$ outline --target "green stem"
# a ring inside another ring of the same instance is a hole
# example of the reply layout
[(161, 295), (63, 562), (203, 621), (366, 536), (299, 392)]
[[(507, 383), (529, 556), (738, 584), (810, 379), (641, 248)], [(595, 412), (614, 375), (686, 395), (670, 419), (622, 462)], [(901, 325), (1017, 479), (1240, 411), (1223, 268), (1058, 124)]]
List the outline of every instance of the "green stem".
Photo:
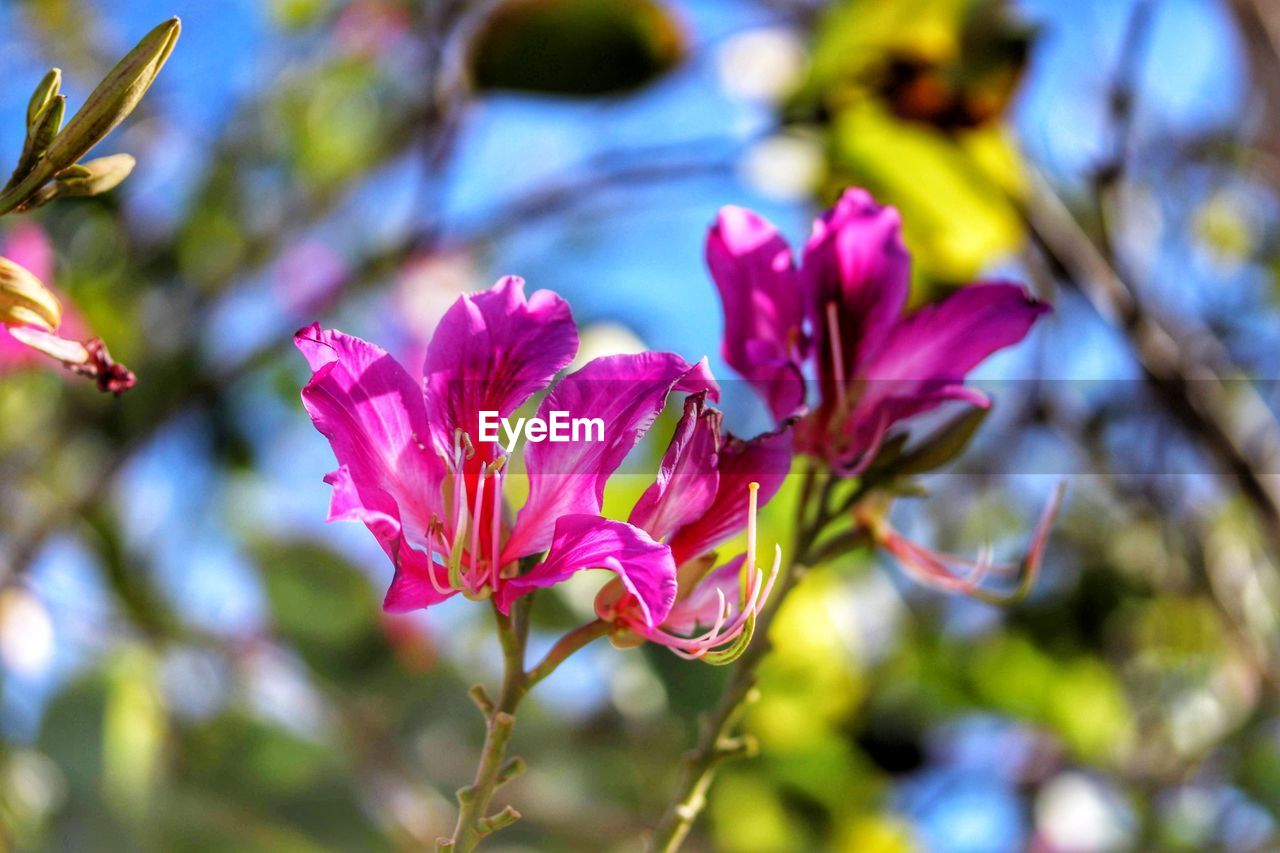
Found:
[(502, 688), (496, 703), (490, 701), (481, 689), (473, 689), (472, 694), (486, 717), (486, 736), (473, 782), (458, 791), (459, 813), (452, 837), (438, 842), (437, 850), (452, 853), (470, 853), (484, 836), (496, 828), (495, 823), (509, 824), (520, 816), (509, 807), (498, 815), (485, 817), (490, 801), (498, 785), (507, 747), (515, 724), (514, 714), (527, 688), (525, 684), (523, 631), (514, 623), (520, 618), (521, 608), (515, 610), (514, 619), (501, 613), (495, 605), (494, 609), (504, 661)]
[(715, 708), (704, 718), (697, 744), (685, 757), (682, 771), (672, 803), (654, 828), (649, 849), (655, 853), (670, 853), (680, 848), (706, 804), (706, 796), (720, 763), (729, 758), (755, 752), (754, 742), (746, 736), (734, 736), (733, 731), (748, 704), (753, 700), (758, 676), (757, 669), (772, 647), (769, 634), (772, 623), (783, 601), (810, 567), (831, 554), (829, 548), (813, 549), (817, 538), (841, 513), (829, 504), (835, 487), (834, 477), (827, 479), (816, 493), (814, 487), (815, 471), (811, 468), (806, 472), (796, 516), (796, 537), (792, 556), (778, 585), (757, 620), (756, 638), (734, 665), (728, 682)]
[(528, 687), (532, 687), (552, 673), (568, 657), (590, 642), (607, 634), (611, 624), (599, 618), (577, 628), (564, 635), (552, 648), (538, 665), (527, 672)]
[(505, 760), (507, 746), (513, 733), (516, 711), (520, 702), (533, 686), (548, 676), (568, 657), (593, 640), (607, 633), (608, 624), (598, 620), (584, 624), (563, 636), (540, 663), (528, 672), (523, 670), (529, 626), (528, 611), (532, 597), (526, 597), (516, 604), (509, 618), (494, 607), (504, 662), (501, 691), (495, 703), (479, 685), (472, 688), (471, 695), (486, 717), (486, 736), (473, 782), (458, 791), (459, 813), (452, 837), (437, 842), (437, 853), (469, 853), (488, 835), (515, 822), (521, 815), (509, 805), (496, 814), (485, 816), (497, 787), (522, 773), (524, 765), (520, 759)]
[(21, 182), (0, 195), (0, 216), (11, 213), (27, 200), (39, 189), (52, 178), (52, 174), (47, 168), (39, 167), (24, 178)]

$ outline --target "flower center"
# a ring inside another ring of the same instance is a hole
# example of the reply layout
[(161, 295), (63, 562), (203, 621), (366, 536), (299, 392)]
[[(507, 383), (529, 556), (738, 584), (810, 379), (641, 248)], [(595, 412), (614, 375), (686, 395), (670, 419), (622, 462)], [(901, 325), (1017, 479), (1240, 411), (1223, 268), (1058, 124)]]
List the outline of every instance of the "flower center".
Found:
[[(428, 533), (428, 558), (433, 568), (429, 574), (432, 585), (442, 595), (460, 592), (470, 599), (481, 600), (492, 594), (498, 584), (502, 507), (503, 469), (508, 458), (503, 454), (481, 467), (477, 473), (474, 497), (468, 507), (465, 462), (475, 456), (475, 447), (466, 431), (456, 429), (452, 459), (445, 459), (452, 472), (452, 539), (446, 542), (444, 524), (434, 517)], [(487, 560), (482, 555), (482, 520), (485, 507), (486, 483), (491, 476), (493, 480), (490, 525), (490, 554)], [(438, 537), (441, 543), (449, 586), (443, 585), (435, 578), (433, 540)]]

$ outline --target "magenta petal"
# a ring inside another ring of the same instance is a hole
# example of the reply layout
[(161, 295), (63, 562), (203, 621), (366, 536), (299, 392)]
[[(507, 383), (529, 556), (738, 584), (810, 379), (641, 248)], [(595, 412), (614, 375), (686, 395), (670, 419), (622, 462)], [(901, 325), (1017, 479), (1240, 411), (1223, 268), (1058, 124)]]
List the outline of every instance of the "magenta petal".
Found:
[(705, 394), (691, 395), (686, 401), (684, 413), (677, 426), (663, 458), (657, 477), (634, 506), (629, 518), (630, 523), (644, 530), (656, 539), (663, 540), (704, 513), (714, 500), (719, 482), (718, 465), (721, 413), (705, 406)]
[(599, 418), (603, 424), (603, 440), (529, 443), (524, 453), (530, 493), (503, 552), (502, 564), (547, 549), (557, 518), (569, 514), (582, 513), (594, 515), (600, 512), (606, 481), (651, 426), (672, 391), (705, 392), (714, 400), (719, 391), (704, 361), (692, 366), (673, 353), (648, 352), (639, 354), (602, 357), (592, 361), (560, 382), (543, 401), (537, 416), (549, 420), (551, 412), (564, 411), (571, 418)]
[[(409, 546), (401, 532), (401, 526), (396, 516), (397, 507), (386, 494), (363, 494), (351, 478), (350, 469), (345, 465), (323, 479), (333, 487), (328, 521), (359, 521), (366, 524), (395, 566), (395, 573), (384, 598), (383, 609), (389, 612), (406, 612), (442, 602), (455, 593), (449, 588), (447, 568), (428, 559), (428, 555)], [(431, 583), (427, 571), (435, 572), (436, 584)]]
[[(899, 215), (894, 208), (879, 206), (864, 189), (848, 189), (834, 206), (816, 221), (802, 261), (802, 275), (811, 294), (810, 318), (816, 339), (815, 360), (821, 404), (800, 443), (824, 455), (833, 455), (827, 447), (827, 424), (833, 416), (839, 417), (840, 401), (866, 361), (874, 356), (899, 321), (909, 293), (910, 259), (901, 239)], [(855, 431), (867, 431), (865, 424)], [(843, 427), (853, 430), (847, 420)]]
[(872, 382), (914, 381), (935, 384), (959, 383), (976, 366), (996, 351), (1022, 341), (1039, 317), (1051, 310), (1048, 305), (1034, 298), (1021, 286), (1009, 283), (970, 284), (936, 303), (925, 306), (907, 316), (893, 328), (884, 345), (864, 367), (861, 377)]
[[(388, 612), (399, 613), (425, 608), (443, 601), (456, 593), (448, 588), (448, 571), (442, 564), (428, 561), (427, 555), (410, 549), (406, 546), (401, 545), (396, 567), (394, 576), (384, 598), (383, 609)], [(428, 576), (428, 570), (435, 573), (435, 584)]]
[[(546, 387), (560, 370), (571, 362), (578, 348), (577, 332), (568, 304), (552, 292), (540, 289), (526, 299), (522, 278), (508, 275), (487, 291), (461, 296), (443, 316), (429, 344), (424, 369), (427, 397), (437, 444), (445, 453), (451, 452), (455, 427), (465, 430), (479, 448), (479, 412), (495, 410), (500, 418), (510, 415), (534, 393)], [(486, 461), (493, 458), (491, 450), (481, 454)]]
[(427, 417), (420, 388), (390, 355), (363, 340), (312, 324), (295, 334), (295, 342), (314, 372), (302, 393), (303, 402), (317, 429), (328, 438), (341, 468), (325, 478), (334, 488), (331, 499), (330, 520), (362, 520), (394, 559), (402, 536), (415, 546), (425, 546), (427, 525), (439, 510), (440, 490), (444, 475), (443, 462), (427, 447)]
[(842, 430), (846, 438), (842, 464), (847, 471), (864, 464), (877, 441), (897, 422), (934, 409), (948, 400), (961, 400), (982, 408), (990, 403), (983, 393), (963, 385), (966, 375), (993, 352), (1021, 341), (1039, 317), (1051, 308), (1030, 296), (1024, 288), (1011, 284), (978, 284), (964, 288), (937, 303), (923, 307), (900, 321), (857, 378), (861, 392), (854, 410)]
[(814, 223), (814, 230), (803, 252), (802, 275), (812, 299), (810, 319), (818, 342), (816, 361), (823, 383), (831, 379), (832, 359), (828, 305), (835, 304), (841, 338), (846, 378), (854, 376), (858, 365), (879, 347), (897, 321), (908, 299), (910, 280), (910, 257), (902, 242), (900, 216), (895, 208), (878, 205), (867, 191), (856, 188), (846, 190), (837, 203)]
[(551, 546), (546, 559), (526, 574), (507, 581), (498, 592), (498, 606), (507, 613), (512, 602), (537, 588), (551, 586), (564, 581), (577, 572), (590, 569), (606, 569), (616, 573), (627, 590), (639, 602), (647, 626), (651, 628), (665, 619), (675, 599), (677, 586), (675, 565), (669, 549), (632, 525), (592, 515), (565, 515), (557, 521)]
[(753, 385), (769, 406), (776, 419), (781, 420), (795, 413), (804, 402), (804, 385), (799, 363), (805, 348), (803, 329), (806, 301), (788, 245), (768, 221), (748, 209), (730, 206), (723, 208), (709, 232), (705, 248), (708, 267), (720, 293), (725, 323), (722, 353), (727, 363)]
[(681, 564), (707, 553), (746, 528), (748, 515), (750, 482), (759, 482), (758, 504), (762, 507), (776, 494), (790, 470), (793, 442), (792, 428), (788, 425), (779, 430), (745, 441), (729, 436), (721, 449), (718, 462), (719, 482), (716, 497), (705, 513), (676, 533), (670, 544), (677, 563)]

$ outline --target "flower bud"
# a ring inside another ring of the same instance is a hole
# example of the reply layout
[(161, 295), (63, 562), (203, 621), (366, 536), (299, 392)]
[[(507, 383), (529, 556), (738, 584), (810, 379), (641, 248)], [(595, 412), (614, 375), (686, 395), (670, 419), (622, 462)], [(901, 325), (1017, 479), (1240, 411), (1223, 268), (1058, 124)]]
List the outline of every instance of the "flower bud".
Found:
[(65, 95), (57, 94), (41, 112), (34, 123), (30, 125), (23, 156), (24, 161), (30, 160), (32, 166), (46, 151), (59, 132), (65, 112), (66, 100)]
[(117, 154), (106, 157), (98, 158), (66, 169), (55, 176), (56, 194), (61, 197), (78, 196), (93, 196), (113, 189), (127, 178), (136, 164), (135, 158), (127, 154)]
[(44, 107), (28, 126), (28, 131), (19, 161), (5, 189), (18, 184), (34, 170), (61, 128), (66, 100), (64, 95), (56, 94)]
[(61, 320), (61, 306), (56, 297), (28, 270), (0, 256), (0, 322), (6, 326), (32, 326), (48, 331), (56, 330)]
[(48, 106), (59, 93), (61, 81), (61, 69), (54, 68), (49, 71), (37, 86), (29, 102), (27, 116), (27, 126), (29, 132), (33, 129)]
[(47, 156), (55, 172), (74, 164), (132, 112), (157, 76), (176, 44), (181, 28), (180, 20), (175, 17), (159, 25), (149, 33), (115, 66), (95, 89), (50, 147)]
[[(28, 133), (21, 160), (11, 179), (0, 194), (0, 215), (17, 210), (31, 210), (59, 195), (91, 195), (117, 185), (128, 173), (121, 160), (112, 161), (109, 174), (89, 184), (79, 184), (68, 193), (56, 187), (46, 187), (49, 181), (72, 167), (133, 111), (156, 77), (176, 44), (181, 28), (179, 19), (175, 17), (155, 28), (110, 71), (64, 128), (58, 131), (65, 100), (57, 93), (61, 72), (51, 71), (38, 86), (28, 107)], [(80, 173), (74, 173), (77, 179), (87, 177)]]

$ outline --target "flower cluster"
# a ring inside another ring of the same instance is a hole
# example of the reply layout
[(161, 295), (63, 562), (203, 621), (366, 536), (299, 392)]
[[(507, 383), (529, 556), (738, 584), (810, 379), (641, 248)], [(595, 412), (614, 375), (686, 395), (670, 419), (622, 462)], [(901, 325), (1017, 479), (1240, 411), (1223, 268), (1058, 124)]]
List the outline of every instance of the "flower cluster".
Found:
[[(714, 404), (721, 392), (707, 365), (664, 351), (599, 357), (557, 380), (578, 351), (578, 332), (566, 302), (546, 290), (526, 296), (522, 279), (507, 276), (485, 292), (460, 296), (444, 314), (428, 344), (420, 381), (374, 344), (312, 324), (294, 338), (313, 371), (302, 398), (317, 429), (328, 438), (339, 465), (325, 480), (333, 487), (329, 519), (363, 522), (395, 566), (383, 607), (394, 612), (429, 607), (457, 595), (493, 603), (505, 661), (502, 695), (494, 702), (480, 685), (471, 690), (489, 725), (475, 782), (459, 792), (458, 826), (438, 849), (461, 850), (519, 817), (511, 807), (484, 817), (493, 790), (507, 777), (499, 769), (520, 697), (583, 644), (606, 633), (619, 647), (654, 642), (683, 657), (720, 665), (740, 658), (774, 611), (765, 609), (781, 572), (782, 550), (763, 562), (758, 556), (757, 513), (780, 489), (797, 452), (810, 458), (798, 505), (795, 551), (780, 590), (799, 578), (798, 568), (860, 543), (880, 547), (922, 583), (991, 600), (1000, 597), (980, 585), (989, 573), (1019, 571), (1018, 596), (1033, 581), (1061, 492), (1049, 503), (1020, 567), (995, 566), (986, 552), (974, 562), (934, 552), (905, 538), (888, 523), (888, 507), (910, 476), (943, 463), (960, 450), (980, 419), (968, 415), (908, 448), (908, 429), (917, 417), (955, 400), (984, 413), (991, 401), (964, 382), (969, 372), (993, 352), (1022, 340), (1048, 308), (1013, 283), (973, 284), (932, 305), (907, 311), (910, 270), (896, 212), (851, 189), (816, 224), (798, 265), (778, 232), (760, 216), (740, 208), (724, 208), (708, 235), (707, 259), (724, 304), (723, 358), (757, 390), (777, 422), (775, 430), (745, 441), (726, 433)], [(527, 618), (512, 605), (529, 594), (592, 568), (614, 573), (594, 598), (597, 619), (565, 634), (532, 670), (524, 666)], [(658, 470), (623, 522), (602, 515), (605, 488), (628, 454), (678, 392), (684, 404)], [(546, 391), (531, 421), (546, 426), (562, 416), (600, 427), (589, 440), (531, 441), (520, 451), (500, 444), (491, 428)], [(751, 678), (734, 678), (697, 754), (713, 768)], [(506, 504), (506, 485), (518, 461), (528, 482), (528, 497), (517, 513)], [(746, 551), (723, 561), (717, 550), (745, 530)]]
[[(518, 513), (510, 513), (504, 494), (510, 459), (498, 442), (481, 440), (480, 412), (507, 417), (550, 384), (575, 356), (579, 337), (567, 303), (547, 290), (525, 297), (523, 280), (508, 276), (487, 291), (460, 297), (443, 316), (428, 346), (421, 383), (378, 346), (314, 324), (297, 332), (295, 341), (314, 372), (302, 395), (316, 428), (328, 437), (340, 467), (325, 478), (333, 488), (330, 520), (360, 520), (375, 535), (396, 569), (383, 606), (392, 612), (428, 607), (459, 594), (478, 600), (491, 597), (504, 614), (518, 598), (588, 569), (610, 569), (618, 579), (602, 593), (598, 608), (619, 639), (629, 634), (662, 643), (688, 656), (723, 662), (741, 651), (781, 559), (767, 574), (756, 564), (755, 509), (778, 490), (789, 466), (791, 437), (787, 429), (746, 442), (721, 434), (719, 414), (706, 405), (720, 392), (705, 362), (693, 364), (670, 352), (598, 357), (556, 383), (539, 405), (538, 417), (564, 411), (604, 423), (602, 441), (529, 444), (522, 454), (530, 494)], [(675, 392), (691, 394), (656, 480), (637, 503), (628, 523), (601, 516), (605, 485)], [(747, 553), (714, 570), (714, 548), (746, 528), (750, 533)]]
[[(797, 418), (796, 450), (819, 460), (835, 476), (855, 478), (886, 457), (900, 453), (912, 420), (954, 400), (984, 411), (991, 402), (982, 392), (965, 384), (966, 376), (992, 353), (1021, 341), (1049, 308), (1018, 285), (1004, 282), (970, 284), (935, 303), (907, 311), (911, 259), (903, 244), (899, 215), (894, 208), (877, 204), (864, 189), (848, 189), (833, 207), (816, 220), (798, 265), (786, 241), (769, 222), (750, 210), (728, 206), (721, 211), (705, 242), (707, 261), (721, 297), (725, 323), (722, 355), (756, 390), (778, 420)], [(973, 561), (936, 553), (905, 539), (889, 525), (879, 501), (857, 507), (856, 522), (915, 578), (943, 589), (982, 595), (979, 584), (987, 573), (1018, 570), (1025, 581), (1033, 577), (1060, 498), (1060, 490), (1048, 504), (1021, 567), (997, 567), (986, 557)]]

